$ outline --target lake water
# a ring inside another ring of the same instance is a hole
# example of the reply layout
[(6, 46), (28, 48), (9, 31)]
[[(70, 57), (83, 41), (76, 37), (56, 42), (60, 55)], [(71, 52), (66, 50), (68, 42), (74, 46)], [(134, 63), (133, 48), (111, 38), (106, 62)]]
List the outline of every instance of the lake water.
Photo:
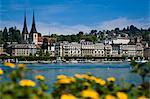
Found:
[[(27, 68), (28, 67), (30, 71), (27, 74), (27, 78), (32, 79), (33, 79), (35, 75), (39, 75), (40, 74), (45, 76), (46, 78), (47, 83), (50, 85), (56, 81), (56, 79), (57, 75), (64, 74), (70, 76), (72, 76), (77, 73), (85, 73), (90, 72), (95, 76), (102, 77), (100, 78), (106, 79), (108, 77), (113, 76), (117, 78), (117, 83), (120, 83), (122, 81), (128, 82), (136, 85), (141, 83), (141, 77), (136, 74), (130, 73), (131, 68), (130, 64), (126, 63), (123, 63), (119, 64), (27, 64)], [(9, 68), (7, 68), (1, 64), (0, 67), (7, 71), (9, 71)]]

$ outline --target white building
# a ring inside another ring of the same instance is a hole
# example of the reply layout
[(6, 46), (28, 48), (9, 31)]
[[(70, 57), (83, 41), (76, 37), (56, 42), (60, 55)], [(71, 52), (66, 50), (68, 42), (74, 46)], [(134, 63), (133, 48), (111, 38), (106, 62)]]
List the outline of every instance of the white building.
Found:
[(118, 39), (113, 39), (112, 42), (112, 44), (128, 44), (130, 41), (130, 39), (124, 38), (116, 38)]
[(9, 45), (7, 48), (7, 52), (13, 56), (26, 56), (35, 55), (37, 51), (39, 48), (38, 49), (37, 45), (33, 44), (11, 44), (13, 45)]
[(122, 43), (120, 44), (116, 43), (118, 44), (111, 44), (95, 43), (96, 44), (91, 43), (87, 42), (89, 43), (84, 42), (86, 43), (81, 42), (83, 43), (71, 42), (73, 43), (65, 42), (57, 42), (55, 48), (55, 55), (61, 57), (67, 57), (65, 56), (72, 57), (120, 57), (124, 56), (129, 57), (134, 57), (139, 56), (143, 57), (143, 47), (141, 43), (132, 44), (132, 45), (127, 44), (127, 42), (123, 44)]
[(105, 57), (111, 57), (112, 53), (112, 46), (110, 44), (106, 44), (104, 49), (105, 53)]
[(122, 45), (121, 48), (121, 52), (122, 56), (129, 56), (127, 57), (139, 56), (143, 57), (143, 49), (144, 51), (142, 44), (140, 43), (135, 44), (133, 45), (134, 44), (130, 45)]
[(104, 47), (105, 47), (103, 43), (98, 43), (94, 44), (94, 51), (92, 56), (99, 57), (104, 57), (105, 55)]
[(65, 42), (57, 42), (55, 48), (55, 55), (61, 57), (65, 56), (72, 57), (87, 57), (85, 56), (94, 57), (101, 57), (105, 55), (104, 50), (104, 44), (102, 43), (98, 43), (94, 44), (87, 42), (89, 43), (84, 42), (86, 43), (81, 42), (83, 43), (71, 42), (73, 43)]

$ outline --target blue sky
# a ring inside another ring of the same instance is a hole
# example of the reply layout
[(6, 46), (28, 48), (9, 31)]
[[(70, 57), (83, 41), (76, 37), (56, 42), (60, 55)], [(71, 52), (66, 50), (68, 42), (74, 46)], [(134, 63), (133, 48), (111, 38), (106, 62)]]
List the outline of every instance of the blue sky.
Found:
[(26, 11), (28, 27), (29, 31), (31, 27), (32, 17), (32, 12), (34, 8), (37, 28), (38, 31), (44, 34), (48, 34), (48, 32), (53, 33), (65, 34), (76, 33), (80, 31), (88, 32), (89, 30), (94, 29), (102, 30), (105, 29), (112, 29), (116, 27), (118, 27), (122, 28), (132, 24), (140, 28), (147, 28), (150, 24), (149, 25), (150, 11), (150, 0), (0, 0), (0, 23), (1, 23), (0, 27), (1, 29), (6, 26), (8, 27), (11, 26), (16, 26), (20, 29), (22, 29), (23, 20), (24, 16), (24, 12)]

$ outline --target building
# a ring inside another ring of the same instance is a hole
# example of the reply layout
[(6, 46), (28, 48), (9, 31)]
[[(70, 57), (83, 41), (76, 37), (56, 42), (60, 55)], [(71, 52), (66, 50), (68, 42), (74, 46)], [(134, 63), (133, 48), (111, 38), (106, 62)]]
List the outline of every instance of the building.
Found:
[(140, 43), (135, 43), (137, 44), (134, 44), (130, 45), (132, 44), (128, 45), (130, 44), (126, 45), (122, 45), (121, 48), (121, 52), (122, 56), (133, 57), (143, 57), (143, 49), (144, 51), (142, 44)]
[(31, 30), (29, 34), (28, 31), (26, 19), (26, 15), (25, 13), (24, 19), (24, 23), (22, 33), (22, 43), (26, 44), (30, 44), (28, 43), (33, 44), (38, 44), (38, 33), (36, 29), (35, 19), (34, 12), (33, 13), (32, 25)]
[(104, 44), (102, 43), (98, 43), (94, 44), (89, 42), (83, 42), (85, 43), (81, 42), (83, 43), (79, 42), (81, 43), (74, 42), (68, 43), (70, 42), (57, 42), (55, 46), (55, 55), (61, 57), (103, 57), (105, 55), (104, 50)]
[[(63, 46), (65, 42), (56, 42), (55, 45), (55, 56), (58, 57), (63, 57), (63, 52), (64, 54), (63, 50)], [(67, 42), (66, 41), (66, 43), (67, 43)]]
[(29, 35), (27, 27), (26, 16), (26, 15), (25, 13), (24, 19), (24, 23), (22, 33), (22, 43), (29, 43)]
[(81, 44), (80, 44), (76, 42), (71, 42), (73, 43), (66, 42), (63, 46), (63, 54), (64, 56), (75, 57), (80, 57), (81, 55)]
[(37, 44), (38, 44), (38, 33), (36, 29), (35, 19), (34, 15), (34, 11), (33, 14), (33, 18), (32, 25), (29, 37), (30, 41), (30, 43)]
[(55, 55), (59, 57), (68, 57), (66, 56), (71, 57), (123, 57), (121, 56), (128, 57), (143, 57), (143, 50), (144, 52), (143, 45), (141, 43), (131, 44), (109, 44), (97, 43), (83, 42), (82, 40), (82, 43), (72, 42), (71, 43), (64, 41), (66, 42), (57, 42), (55, 46)]
[(110, 44), (106, 44), (104, 48), (105, 53), (105, 57), (111, 57), (112, 55), (112, 46)]
[(3, 53), (4, 51), (3, 44), (0, 44), (0, 53)]
[(122, 56), (121, 49), (121, 45), (119, 44), (114, 44), (110, 45), (112, 46), (112, 55), (110, 56), (115, 57), (121, 57)]
[(26, 56), (35, 55), (39, 48), (37, 45), (33, 44), (12, 44), (8, 46), (7, 47), (7, 53), (13, 56)]
[(130, 41), (130, 39), (124, 38), (116, 38), (118, 39), (113, 39), (112, 42), (112, 44), (128, 44)]
[(84, 43), (86, 44), (81, 44), (81, 49), (82, 53), (81, 51), (81, 56), (86, 57), (92, 57), (94, 54), (95, 47), (94, 44), (90, 43)]
[(145, 59), (146, 59), (150, 60), (150, 47), (148, 47), (144, 49), (144, 55)]
[(97, 57), (104, 57), (105, 55), (104, 47), (105, 47), (103, 43), (98, 43), (94, 44), (94, 51), (92, 56)]

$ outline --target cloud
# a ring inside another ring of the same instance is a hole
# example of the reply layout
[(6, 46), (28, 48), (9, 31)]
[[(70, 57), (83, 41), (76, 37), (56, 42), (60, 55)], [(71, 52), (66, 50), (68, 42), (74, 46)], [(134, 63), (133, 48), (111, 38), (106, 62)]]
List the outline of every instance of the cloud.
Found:
[(53, 33), (58, 34), (75, 34), (79, 32), (80, 31), (89, 32), (92, 28), (88, 26), (84, 25), (74, 25), (72, 26), (55, 23), (49, 24), (42, 23), (38, 23), (38, 27), (39, 31), (40, 32), (44, 34), (48, 34), (50, 31), (51, 34), (55, 34)]
[(147, 21), (144, 19), (143, 18), (139, 19), (136, 19), (132, 20), (134, 19), (130, 19), (123, 17), (121, 17), (113, 20), (105, 21), (101, 23), (98, 24), (97, 28), (106, 30), (106, 29), (110, 30), (115, 28), (118, 27), (122, 29), (123, 28), (128, 26), (133, 25), (139, 28), (148, 28), (149, 24), (148, 21)]
[(50, 33), (65, 34), (75, 34), (79, 32), (80, 31), (86, 32), (90, 32), (92, 29), (103, 30), (109, 30), (117, 28), (115, 27), (120, 27), (118, 28), (123, 29), (125, 27), (132, 25), (136, 26), (138, 28), (149, 28), (150, 25), (148, 21), (142, 18), (138, 19), (130, 19), (123, 17), (121, 17), (113, 20), (105, 21), (98, 23), (96, 24), (98, 25), (90, 26), (82, 24), (72, 25), (73, 26), (61, 24), (56, 23), (48, 24), (42, 23), (38, 23), (38, 28), (41, 33), (48, 34), (50, 31)]
[[(72, 25), (68, 25), (57, 23), (53, 23), (47, 24), (49, 23), (38, 22), (36, 23), (37, 27), (37, 31), (43, 34), (44, 35), (46, 35), (50, 33), (51, 34), (75, 34), (79, 32), (80, 31), (87, 32), (87, 33), (91, 31), (92, 29), (103, 30), (108, 30), (106, 29), (110, 30), (115, 28), (118, 27), (121, 29), (128, 26), (133, 25), (139, 28), (148, 28), (150, 25), (148, 21), (144, 19), (140, 18), (142, 19), (130, 19), (123, 17), (118, 18), (113, 20), (105, 21), (98, 23), (97, 24), (97, 25), (90, 26), (82, 24)], [(19, 23), (11, 21), (2, 21), (0, 25), (0, 29), (2, 29), (6, 26), (9, 27), (13, 26), (17, 26), (18, 29), (22, 30), (23, 25)], [(30, 31), (31, 27), (31, 25), (28, 25), (28, 31)]]

